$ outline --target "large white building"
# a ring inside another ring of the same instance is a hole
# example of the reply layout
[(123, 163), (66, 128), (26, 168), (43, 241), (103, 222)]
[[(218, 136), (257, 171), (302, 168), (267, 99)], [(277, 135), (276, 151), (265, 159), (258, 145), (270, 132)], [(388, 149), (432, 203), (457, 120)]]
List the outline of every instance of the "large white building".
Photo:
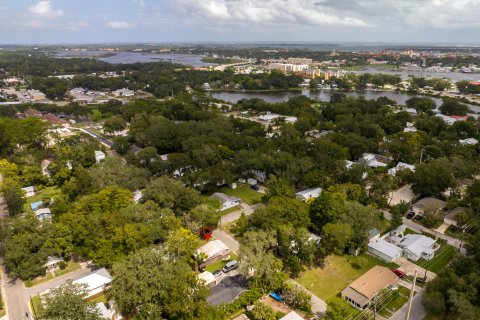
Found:
[(316, 188), (311, 188), (298, 192), (295, 194), (297, 199), (304, 201), (306, 201), (310, 199), (314, 199), (320, 196), (322, 189), (318, 187)]

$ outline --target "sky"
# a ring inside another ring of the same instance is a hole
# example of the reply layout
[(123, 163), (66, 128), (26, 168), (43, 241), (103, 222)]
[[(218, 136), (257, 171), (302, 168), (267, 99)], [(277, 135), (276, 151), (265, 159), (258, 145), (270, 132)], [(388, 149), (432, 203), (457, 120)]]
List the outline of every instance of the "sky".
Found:
[(134, 43), (155, 42), (260, 42), (265, 41), (282, 42), (338, 42), (469, 43), (480, 43), (480, 0), (94, 0), (0, 0), (0, 44)]

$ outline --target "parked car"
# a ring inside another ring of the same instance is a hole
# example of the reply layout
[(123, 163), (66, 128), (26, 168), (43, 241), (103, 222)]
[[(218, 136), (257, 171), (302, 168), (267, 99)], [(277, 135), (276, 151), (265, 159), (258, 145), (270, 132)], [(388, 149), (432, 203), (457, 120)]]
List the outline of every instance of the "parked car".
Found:
[(278, 294), (274, 292), (271, 292), (269, 295), (271, 298), (277, 301), (283, 301), (284, 299)]
[(256, 190), (254, 191), (258, 191), (261, 189), (256, 185), (251, 185), (251, 189)]
[(218, 277), (221, 276), (222, 272), (223, 273), (222, 269), (218, 269), (220, 270), (217, 270), (212, 273), (214, 277)]
[(393, 269), (392, 271), (400, 278), (402, 278), (406, 276), (406, 273), (398, 269)]
[(415, 212), (411, 211), (407, 213), (406, 217), (407, 219), (411, 219), (415, 216)]
[(238, 268), (238, 261), (236, 260), (232, 260), (225, 265), (222, 270), (224, 273), (228, 273), (228, 272), (233, 270), (237, 268)]
[(415, 220), (419, 221), (419, 220), (423, 219), (423, 215), (416, 215), (415, 218)]

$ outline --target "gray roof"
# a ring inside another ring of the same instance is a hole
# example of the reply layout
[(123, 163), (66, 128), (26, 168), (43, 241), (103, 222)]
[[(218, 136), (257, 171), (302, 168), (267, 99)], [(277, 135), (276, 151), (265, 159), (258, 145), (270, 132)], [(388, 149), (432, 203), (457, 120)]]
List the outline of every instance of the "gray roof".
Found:
[(446, 204), (446, 202), (432, 197), (427, 197), (418, 201), (414, 204), (413, 205), (414, 208), (417, 208), (424, 211), (431, 209), (441, 209), (445, 208)]
[(211, 194), (213, 195), (209, 197), (212, 199), (219, 199), (222, 204), (227, 202), (229, 201), (233, 202), (236, 201), (240, 201), (240, 199), (236, 197), (225, 195), (227, 194), (221, 193), (215, 192), (217, 193)]
[(436, 241), (432, 238), (417, 234), (406, 234), (400, 244), (404, 248), (410, 251), (416, 255), (420, 256), (424, 253), (428, 253), (430, 254), (434, 252), (433, 248), (432, 248)]
[(371, 239), (369, 242), (368, 247), (372, 248), (376, 250), (389, 257), (394, 258), (398, 257), (402, 250), (401, 248), (393, 244), (388, 242), (383, 239)]

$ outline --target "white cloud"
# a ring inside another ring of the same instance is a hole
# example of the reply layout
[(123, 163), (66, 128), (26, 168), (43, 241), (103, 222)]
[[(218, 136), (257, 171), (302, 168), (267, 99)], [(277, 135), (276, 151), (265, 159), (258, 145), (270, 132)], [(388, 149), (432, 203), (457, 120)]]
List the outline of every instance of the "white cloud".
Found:
[(111, 28), (116, 29), (131, 29), (136, 27), (135, 25), (124, 21), (111, 21), (106, 24)]
[(135, 4), (143, 7), (147, 5), (145, 3), (144, 0), (131, 0), (131, 2)]
[(63, 16), (64, 12), (61, 10), (53, 10), (52, 7), (52, 1), (50, 0), (41, 0), (35, 5), (30, 7), (29, 10), (32, 13), (38, 16), (43, 17), (50, 18)]
[(316, 3), (309, 0), (269, 0), (255, 1), (233, 0), (205, 0), (201, 1), (193, 0), (169, 0), (169, 4), (178, 12), (197, 21), (208, 19), (209, 24), (221, 23), (226, 24), (243, 23), (270, 24), (274, 23), (283, 24), (312, 25), (327, 26), (327, 25), (365, 27), (368, 23), (356, 17), (345, 14), (337, 14), (330, 8), (323, 6), (321, 1)]

